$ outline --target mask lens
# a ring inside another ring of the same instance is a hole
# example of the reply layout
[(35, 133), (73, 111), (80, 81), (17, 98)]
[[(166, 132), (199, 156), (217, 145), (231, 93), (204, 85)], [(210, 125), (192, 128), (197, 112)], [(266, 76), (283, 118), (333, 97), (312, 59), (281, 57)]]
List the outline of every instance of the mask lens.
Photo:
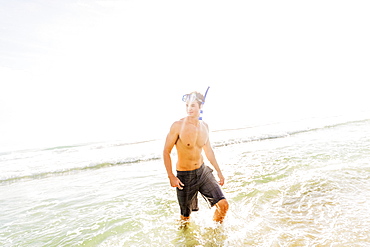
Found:
[(189, 101), (191, 102), (196, 100), (198, 101), (202, 101), (198, 99), (196, 94), (192, 93), (194, 94), (189, 94), (183, 95), (182, 101), (185, 102)]
[(189, 94), (185, 94), (187, 95), (183, 95), (182, 101), (185, 102), (188, 100), (189, 96)]
[(197, 99), (195, 94), (191, 94), (190, 96), (189, 94), (189, 101), (191, 102), (196, 100)]

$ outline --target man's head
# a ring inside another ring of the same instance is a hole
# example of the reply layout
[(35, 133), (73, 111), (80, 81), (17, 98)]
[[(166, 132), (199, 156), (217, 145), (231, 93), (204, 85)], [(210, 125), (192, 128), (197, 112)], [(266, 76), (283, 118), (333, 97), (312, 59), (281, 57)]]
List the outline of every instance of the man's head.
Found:
[(183, 100), (186, 104), (186, 109), (188, 116), (193, 117), (199, 117), (202, 105), (204, 99), (203, 95), (198, 92), (192, 92), (192, 93), (184, 95), (183, 98)]

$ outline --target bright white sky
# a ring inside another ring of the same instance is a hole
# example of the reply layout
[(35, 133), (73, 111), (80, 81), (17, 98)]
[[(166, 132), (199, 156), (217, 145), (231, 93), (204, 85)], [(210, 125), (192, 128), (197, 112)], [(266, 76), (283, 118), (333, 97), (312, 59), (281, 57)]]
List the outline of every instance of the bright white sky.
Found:
[(185, 114), (181, 98), (183, 94), (196, 90), (202, 93), (211, 85), (205, 108), (205, 120), (215, 129), (247, 125), (260, 118), (275, 118), (281, 116), (303, 116), (318, 113), (328, 115), (345, 111), (364, 109), (370, 104), (367, 94), (370, 63), (370, 10), (368, 1), (185, 1), (103, 0), (99, 1), (83, 0), (52, 1), (46, 0), (22, 0), (14, 1), (0, 0), (0, 148), (64, 145), (88, 141), (113, 140), (124, 140), (139, 136), (151, 137), (165, 134), (172, 122)]

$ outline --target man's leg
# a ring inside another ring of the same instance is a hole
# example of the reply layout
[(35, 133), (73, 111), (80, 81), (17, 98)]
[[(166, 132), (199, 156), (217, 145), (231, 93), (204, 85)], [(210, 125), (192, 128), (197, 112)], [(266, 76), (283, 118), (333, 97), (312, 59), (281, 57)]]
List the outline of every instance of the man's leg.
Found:
[(213, 220), (217, 222), (222, 223), (225, 217), (229, 207), (229, 205), (226, 199), (222, 199), (216, 205), (215, 204), (216, 208), (214, 215)]
[[(180, 219), (185, 222), (189, 221), (191, 212), (192, 212), (193, 207), (197, 206), (197, 191), (198, 193), (197, 187), (192, 185), (190, 180), (186, 180), (187, 183), (185, 185), (182, 190), (181, 190), (177, 188), (177, 195), (181, 213)], [(182, 181), (185, 179), (181, 180)]]
[(188, 222), (190, 218), (190, 216), (186, 217), (182, 215), (180, 217), (181, 221), (186, 222)]
[[(190, 206), (188, 208), (190, 209), (186, 211), (189, 211), (189, 215), (192, 211), (197, 211), (199, 210), (198, 205), (198, 203), (197, 192), (196, 192), (192, 200), (191, 201)], [(190, 215), (186, 217), (182, 215), (181, 215), (180, 219), (185, 222), (189, 221), (190, 217)]]

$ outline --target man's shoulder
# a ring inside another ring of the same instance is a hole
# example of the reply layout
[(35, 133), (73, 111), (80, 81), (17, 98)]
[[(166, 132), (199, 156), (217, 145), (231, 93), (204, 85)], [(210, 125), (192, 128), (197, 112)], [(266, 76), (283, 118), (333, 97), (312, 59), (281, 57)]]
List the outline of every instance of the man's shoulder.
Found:
[(185, 119), (186, 118), (181, 118), (183, 119), (180, 119), (174, 122), (173, 125), (178, 125), (183, 124), (183, 123)]
[(202, 121), (202, 124), (208, 129), (209, 129), (208, 124), (206, 122)]
[(173, 123), (171, 127), (171, 129), (180, 129), (183, 124), (184, 120), (184, 118), (179, 120), (178, 120)]

